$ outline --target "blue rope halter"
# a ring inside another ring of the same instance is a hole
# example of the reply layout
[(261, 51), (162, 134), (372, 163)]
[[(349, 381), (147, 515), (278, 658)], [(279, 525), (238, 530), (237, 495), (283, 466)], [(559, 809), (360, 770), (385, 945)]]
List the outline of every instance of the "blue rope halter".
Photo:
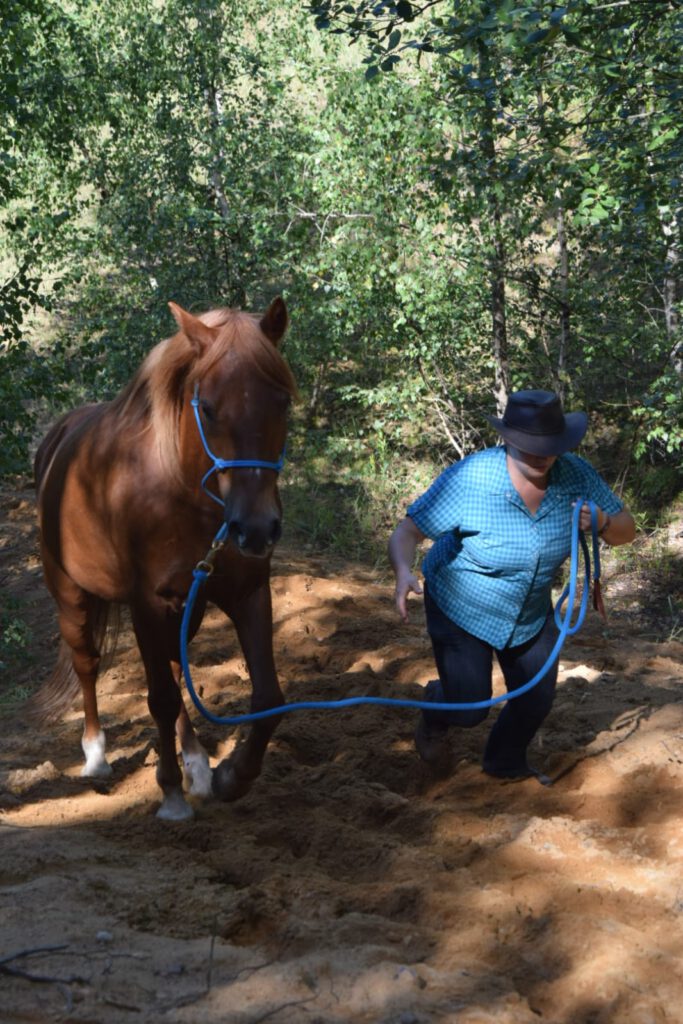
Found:
[(259, 468), (270, 469), (278, 473), (283, 469), (285, 455), (284, 448), (278, 460), (274, 462), (256, 459), (232, 459), (228, 460), (217, 457), (210, 449), (205, 434), (199, 410), (200, 406), (199, 391), (199, 385), (196, 383), (193, 397), (191, 401), (200, 436), (205, 452), (213, 464), (202, 479), (201, 485), (206, 494), (219, 504), (223, 505), (222, 498), (210, 491), (206, 485), (207, 480), (215, 473), (228, 469), (237, 468)]
[[(579, 526), (581, 507), (584, 501), (580, 498), (574, 507), (571, 528), (570, 579), (555, 607), (555, 621), (560, 631), (555, 644), (545, 664), (531, 680), (513, 691), (482, 701), (466, 703), (440, 703), (415, 700), (362, 696), (330, 701), (310, 701), (296, 702), (246, 714), (223, 717), (215, 715), (204, 707), (195, 690), (191, 676), (187, 653), (189, 626), (197, 593), (213, 570), (213, 561), (224, 544), (228, 527), (224, 523), (215, 538), (207, 558), (198, 564), (193, 573), (194, 578), (187, 598), (180, 631), (180, 660), (188, 691), (196, 708), (210, 722), (220, 725), (235, 725), (301, 710), (338, 709), (366, 704), (401, 707), (435, 711), (453, 711), (483, 709), (520, 696), (530, 690), (546, 675), (559, 653), (567, 636), (577, 633), (584, 621), (588, 604), (591, 576), (590, 555), (585, 537)], [(597, 508), (593, 502), (588, 502), (590, 508), (594, 567), (594, 581), (597, 587), (600, 576), (600, 564)], [(579, 545), (583, 552), (585, 568), (584, 582), (576, 624), (571, 624), (577, 588), (579, 567)], [(566, 600), (567, 609), (563, 617), (561, 612)]]

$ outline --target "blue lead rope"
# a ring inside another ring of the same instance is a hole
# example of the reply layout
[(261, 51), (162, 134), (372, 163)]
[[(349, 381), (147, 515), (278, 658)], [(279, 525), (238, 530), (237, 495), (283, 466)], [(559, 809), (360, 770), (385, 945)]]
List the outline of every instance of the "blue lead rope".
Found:
[[(576, 634), (581, 627), (585, 618), (589, 598), (591, 575), (590, 555), (585, 537), (579, 526), (581, 507), (584, 503), (580, 498), (574, 507), (571, 528), (570, 579), (555, 607), (555, 621), (559, 631), (557, 640), (546, 662), (533, 678), (517, 689), (484, 701), (460, 703), (442, 703), (414, 700), (363, 696), (327, 701), (304, 701), (281, 705), (261, 711), (225, 717), (215, 715), (204, 707), (196, 692), (192, 681), (187, 654), (189, 625), (195, 601), (198, 593), (213, 569), (213, 559), (225, 542), (227, 526), (223, 525), (214, 539), (207, 559), (199, 563), (193, 572), (193, 580), (186, 603), (180, 631), (180, 652), (181, 664), (188, 691), (195, 706), (206, 719), (217, 725), (235, 725), (301, 710), (341, 709), (365, 704), (400, 707), (436, 711), (457, 711), (489, 708), (500, 703), (520, 696), (534, 687), (549, 671), (568, 636)], [(593, 502), (588, 502), (591, 513), (594, 573), (594, 582), (599, 582), (600, 570), (597, 508)], [(579, 544), (584, 554), (585, 572), (580, 605), (576, 622), (572, 626), (571, 619), (575, 602), (579, 570)], [(563, 617), (562, 610), (566, 601), (567, 609)]]

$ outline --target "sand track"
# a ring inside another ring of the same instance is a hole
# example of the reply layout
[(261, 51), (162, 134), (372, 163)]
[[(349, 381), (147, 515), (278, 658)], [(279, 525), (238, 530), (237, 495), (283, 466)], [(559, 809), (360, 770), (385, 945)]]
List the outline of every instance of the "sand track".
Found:
[[(141, 668), (130, 635), (124, 632), (116, 661), (100, 682), (101, 706), (114, 773), (106, 784), (80, 780), (80, 716), (76, 710), (45, 734), (31, 732), (11, 710), (3, 712), (0, 762), (0, 1017), (3, 1021), (146, 1022), (317, 1024), (532, 1024), (654, 1024), (683, 1021), (683, 706), (680, 693), (682, 644), (642, 639), (635, 610), (638, 597), (621, 589), (606, 635), (596, 618), (564, 650), (558, 702), (535, 747), (535, 761), (557, 780), (549, 790), (532, 781), (510, 786), (481, 775), (479, 758), (488, 723), (456, 736), (450, 773), (437, 778), (420, 764), (412, 747), (413, 712), (373, 707), (286, 715), (270, 745), (263, 775), (239, 804), (197, 803), (194, 822), (171, 826), (156, 820), (155, 734), (141, 689)], [(276, 661), (289, 699), (331, 699), (363, 693), (415, 698), (432, 671), (418, 605), (406, 629), (395, 619), (389, 587), (366, 569), (299, 554), (286, 544), (276, 554), (274, 588)], [(37, 567), (29, 493), (3, 496), (6, 540), (1, 552), (4, 584), (21, 600), (34, 628), (31, 664), (14, 672), (44, 678), (55, 649), (54, 619)], [(191, 649), (196, 678), (211, 709), (228, 715), (246, 708), (245, 666), (229, 625), (211, 610)], [(229, 752), (236, 733), (199, 721), (199, 733), (213, 760)]]

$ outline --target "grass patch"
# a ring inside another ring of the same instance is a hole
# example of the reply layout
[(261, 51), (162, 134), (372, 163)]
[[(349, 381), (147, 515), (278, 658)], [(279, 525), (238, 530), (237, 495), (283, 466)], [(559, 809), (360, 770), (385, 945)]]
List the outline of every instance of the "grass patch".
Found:
[(385, 452), (375, 444), (329, 436), (308, 454), (305, 461), (289, 463), (282, 485), (286, 529), (301, 538), (305, 550), (325, 551), (374, 566), (388, 566), (386, 551), (388, 539), (396, 524), (404, 515), (408, 504), (428, 487), (438, 472), (430, 463), (388, 458)]

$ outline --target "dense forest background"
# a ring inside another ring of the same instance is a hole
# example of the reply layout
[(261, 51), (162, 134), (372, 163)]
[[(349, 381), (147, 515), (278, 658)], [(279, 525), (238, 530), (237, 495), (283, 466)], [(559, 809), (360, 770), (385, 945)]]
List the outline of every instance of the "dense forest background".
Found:
[(402, 507), (445, 463), (493, 440), (483, 415), (503, 407), (507, 390), (531, 385), (557, 389), (569, 408), (586, 408), (593, 424), (586, 450), (646, 521), (653, 523), (680, 492), (683, 443), (681, 276), (683, 104), (683, 7), (679, 0), (572, 0), (563, 6), (531, 0), (429, 0), (389, 2), (268, 0), (4, 0), (0, 36), (0, 360), (0, 470), (6, 475), (27, 473), (35, 432), (63, 407), (114, 395), (152, 345), (175, 330), (167, 306), (169, 298), (195, 311), (219, 304), (261, 309), (276, 292), (285, 295), (293, 322), (285, 349), (300, 386), (285, 477), (288, 520), (315, 544), (333, 545), (355, 558), (378, 552)]

